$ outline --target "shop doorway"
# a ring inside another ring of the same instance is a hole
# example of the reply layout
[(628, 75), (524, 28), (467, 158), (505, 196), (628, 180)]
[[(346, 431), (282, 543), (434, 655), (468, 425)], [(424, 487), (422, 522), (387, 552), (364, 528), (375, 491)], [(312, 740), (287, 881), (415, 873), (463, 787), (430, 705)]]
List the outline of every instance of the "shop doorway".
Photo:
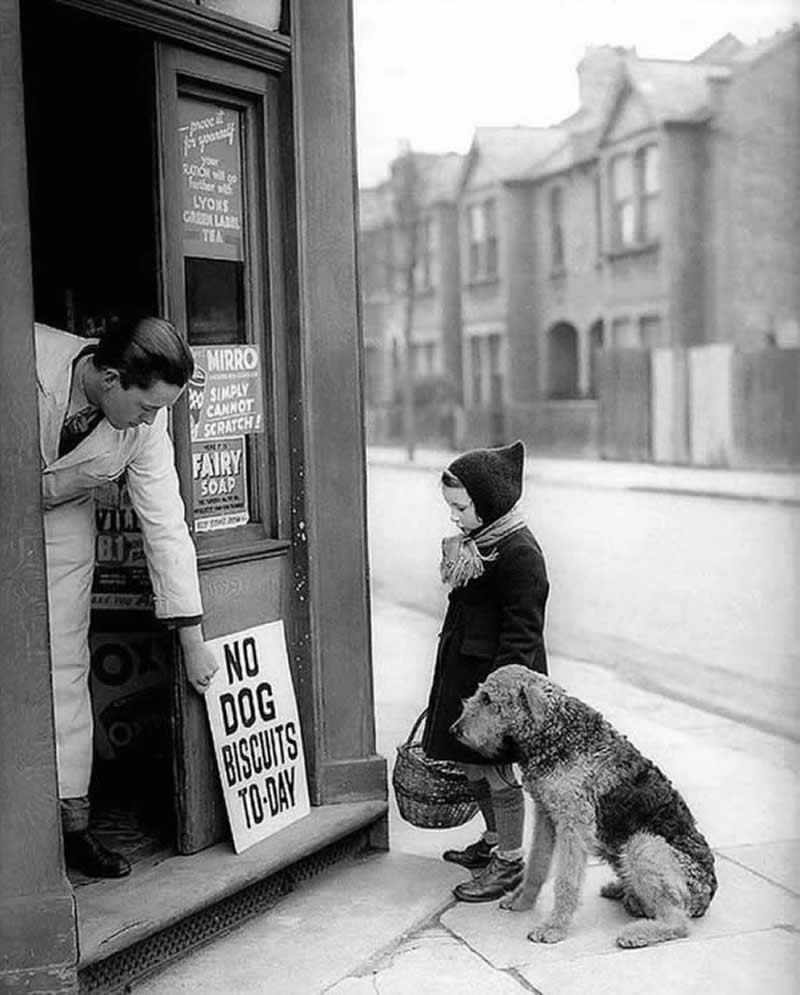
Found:
[[(53, 6), (47, 18), (38, 17), (35, 4), (22, 5), (27, 141), (35, 320), (85, 337), (99, 336), (117, 320), (159, 312), (159, 258), (153, 44), (142, 35), (97, 18)], [(90, 643), (92, 655), (91, 681), (95, 724), (95, 754), (91, 792), (93, 828), (108, 847), (125, 853), (133, 863), (176, 846), (171, 712), (173, 653), (172, 636), (155, 619), (151, 606), (151, 593), (136, 516), (127, 503), (123, 481), (113, 481), (98, 489), (96, 559)]]
[[(279, 124), (288, 114), (277, 75), (169, 45), (142, 31), (54, 3), (46, 20), (29, 15), (23, 26), (35, 320), (85, 336), (101, 335), (114, 321), (149, 313), (165, 314), (185, 331), (196, 358), (196, 375), (173, 412), (172, 427), (181, 489), (198, 553), (206, 639), (285, 619), (288, 642), (307, 637), (306, 605), (293, 556), (289, 418), (290, 349), (285, 332), (287, 269), (285, 162), (291, 153)], [(183, 678), (174, 641), (153, 616), (141, 537), (119, 481), (98, 493), (98, 537), (91, 639), (96, 741), (92, 802), (99, 826), (133, 861), (163, 846), (191, 854), (227, 837), (228, 828), (203, 702)], [(310, 716), (314, 702), (301, 694), (300, 709)], [(236, 467), (222, 480), (214, 476), (216, 466)], [(305, 651), (293, 654), (295, 667), (306, 664)]]

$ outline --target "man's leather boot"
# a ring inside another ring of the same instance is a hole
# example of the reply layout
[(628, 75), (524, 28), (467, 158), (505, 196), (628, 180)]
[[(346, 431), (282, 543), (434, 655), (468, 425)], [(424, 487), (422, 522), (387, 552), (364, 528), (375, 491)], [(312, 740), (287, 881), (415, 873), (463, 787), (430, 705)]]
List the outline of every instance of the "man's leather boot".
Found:
[(495, 853), (487, 867), (471, 880), (461, 883), (454, 888), (453, 893), (458, 900), (466, 902), (485, 902), (497, 900), (517, 887), (522, 880), (524, 869), (523, 859), (505, 860)]
[(119, 878), (128, 875), (131, 870), (130, 864), (125, 857), (104, 847), (88, 829), (64, 833), (64, 854), (68, 869), (76, 870), (89, 877), (96, 878)]

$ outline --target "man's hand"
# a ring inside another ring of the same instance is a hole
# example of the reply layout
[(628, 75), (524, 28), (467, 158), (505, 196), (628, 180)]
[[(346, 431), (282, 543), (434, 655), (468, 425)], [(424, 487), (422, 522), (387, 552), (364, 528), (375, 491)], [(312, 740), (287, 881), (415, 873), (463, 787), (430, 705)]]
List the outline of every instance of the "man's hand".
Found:
[(184, 627), (178, 630), (184, 662), (187, 679), (195, 690), (202, 695), (207, 691), (212, 679), (218, 668), (218, 664), (212, 653), (203, 640), (201, 627), (197, 625)]

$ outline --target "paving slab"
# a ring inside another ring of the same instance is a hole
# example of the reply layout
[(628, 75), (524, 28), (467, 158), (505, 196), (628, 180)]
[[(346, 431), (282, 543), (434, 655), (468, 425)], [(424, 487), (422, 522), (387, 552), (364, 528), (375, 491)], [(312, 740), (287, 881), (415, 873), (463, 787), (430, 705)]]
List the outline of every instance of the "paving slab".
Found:
[(450, 902), (450, 889), (461, 877), (451, 865), (413, 856), (383, 853), (338, 865), (307, 882), (270, 911), (158, 974), (131, 986), (134, 995), (288, 995), (310, 995), (321, 992), (382, 953)]
[(520, 973), (540, 995), (683, 995), (796, 995), (800, 973), (800, 938), (786, 931), (771, 930), (738, 936), (719, 937), (703, 942), (683, 940), (638, 950), (621, 951), (617, 954), (593, 955), (577, 961), (530, 962)]
[[(530, 967), (535, 964), (557, 962), (617, 952), (624, 958), (629, 952), (616, 948), (616, 937), (621, 928), (631, 921), (620, 904), (600, 897), (599, 889), (611, 876), (607, 867), (595, 865), (588, 868), (582, 902), (565, 940), (553, 945), (534, 944), (527, 940), (527, 933), (534, 922), (540, 921), (552, 906), (552, 879), (546, 884), (536, 908), (532, 912), (514, 913), (500, 909), (498, 904), (478, 906), (458, 904), (443, 914), (441, 923), (497, 968)], [(800, 901), (781, 887), (723, 857), (716, 861), (719, 890), (706, 916), (692, 921), (690, 938), (696, 942), (720, 936), (727, 936), (779, 928), (797, 928), (800, 924)], [(665, 946), (674, 947), (675, 941)]]
[(512, 972), (499, 971), (486, 963), (482, 958), (444, 931), (432, 930), (401, 945), (393, 954), (389, 960), (364, 976), (344, 980), (327, 991), (325, 995), (409, 995), (409, 993), (445, 995), (465, 995), (468, 991), (485, 995), (523, 995), (531, 989)]
[(787, 840), (766, 844), (755, 844), (732, 848), (727, 848), (721, 851), (722, 856), (785, 888), (793, 894), (800, 897), (800, 840)]

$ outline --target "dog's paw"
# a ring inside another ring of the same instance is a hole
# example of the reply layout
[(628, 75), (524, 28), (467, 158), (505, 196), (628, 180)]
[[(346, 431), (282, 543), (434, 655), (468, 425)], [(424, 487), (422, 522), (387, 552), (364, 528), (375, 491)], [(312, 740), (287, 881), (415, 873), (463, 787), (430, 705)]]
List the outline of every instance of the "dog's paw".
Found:
[(606, 899), (615, 900), (619, 900), (623, 898), (625, 891), (621, 881), (617, 880), (612, 880), (603, 885), (600, 890), (600, 895)]
[(567, 932), (566, 928), (562, 926), (557, 926), (546, 922), (533, 927), (533, 928), (528, 934), (528, 938), (531, 942), (542, 943), (554, 943), (559, 942), (565, 938)]
[(653, 942), (649, 935), (635, 931), (628, 931), (621, 933), (618, 936), (616, 941), (619, 947), (624, 948), (640, 948), (649, 945)]
[(503, 909), (517, 912), (530, 910), (535, 903), (536, 896), (530, 893), (526, 893), (522, 886), (518, 886), (515, 890), (504, 897), (500, 902), (500, 907)]

